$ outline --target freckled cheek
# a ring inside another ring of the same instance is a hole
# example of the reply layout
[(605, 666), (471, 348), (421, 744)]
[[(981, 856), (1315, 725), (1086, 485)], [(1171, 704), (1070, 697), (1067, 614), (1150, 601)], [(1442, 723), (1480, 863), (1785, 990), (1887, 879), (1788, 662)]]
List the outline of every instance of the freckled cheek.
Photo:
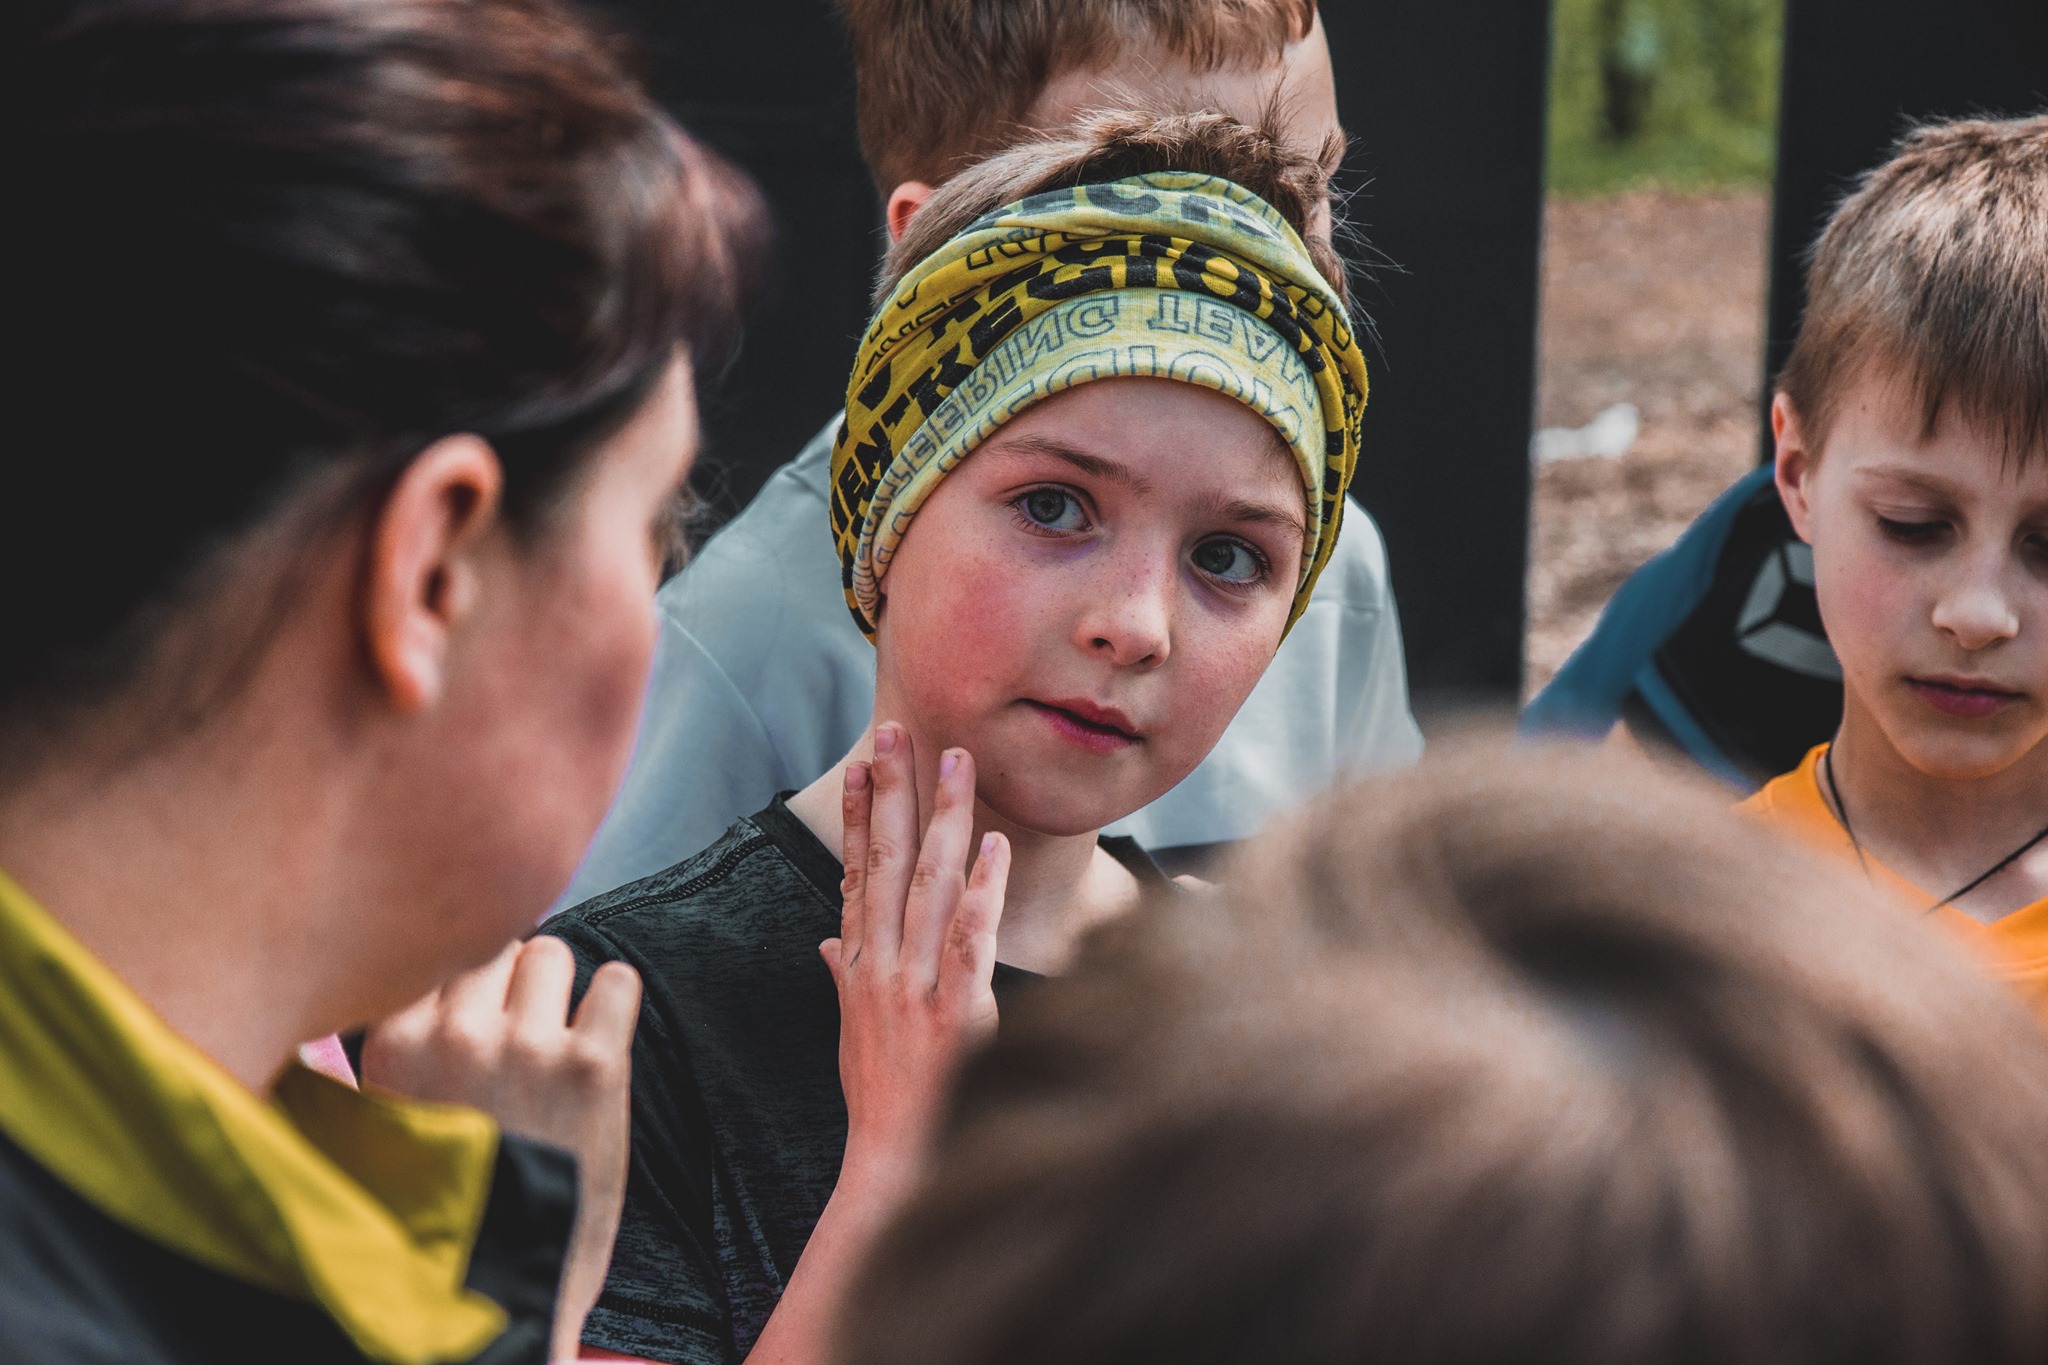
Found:
[(1182, 665), (1175, 677), (1175, 695), (1171, 710), (1176, 738), (1190, 745), (1198, 745), (1203, 754), (1212, 748), (1272, 662), (1275, 641), (1263, 632), (1245, 632), (1245, 638), (1221, 640), (1205, 646), (1184, 638), (1180, 653)]
[(913, 653), (907, 657), (908, 666), (928, 678), (942, 672), (954, 687), (986, 686), (1013, 676), (1046, 641), (1045, 618), (1059, 595), (1042, 570), (1018, 557), (956, 544), (947, 553), (916, 564), (898, 564), (911, 573), (892, 572), (889, 611), (900, 616), (891, 633)]
[(1910, 569), (1894, 562), (1875, 547), (1851, 545), (1816, 555), (1816, 592), (1824, 625), (1845, 668), (1853, 673), (1875, 668), (1887, 671), (1896, 666), (1899, 649), (1928, 617), (1923, 585)]

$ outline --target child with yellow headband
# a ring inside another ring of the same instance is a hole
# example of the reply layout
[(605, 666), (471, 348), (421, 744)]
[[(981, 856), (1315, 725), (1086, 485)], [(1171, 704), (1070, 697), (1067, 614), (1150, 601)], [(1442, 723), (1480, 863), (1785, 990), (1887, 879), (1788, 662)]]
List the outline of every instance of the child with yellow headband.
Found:
[(912, 1176), (954, 1057), (993, 1027), (1001, 999), (1062, 966), (1082, 932), (1130, 907), (1161, 874), (1135, 845), (1097, 837), (1101, 827), (1154, 800), (1199, 763), (1263, 673), (1332, 547), (1356, 457), (1366, 378), (1318, 220), (1328, 197), (1321, 167), (1262, 133), (1210, 114), (1155, 121), (1125, 114), (1098, 119), (1074, 137), (1008, 152), (941, 189), (900, 251), (849, 383), (848, 415), (834, 451), (832, 523), (851, 612), (877, 648), (875, 723), (850, 755), (815, 784), (740, 822), (700, 855), (549, 922), (576, 952), (581, 979), (611, 959), (634, 963), (647, 984), (634, 1065), (633, 1164), (621, 1234), (586, 1343), (666, 1361), (821, 1360), (845, 1276)]

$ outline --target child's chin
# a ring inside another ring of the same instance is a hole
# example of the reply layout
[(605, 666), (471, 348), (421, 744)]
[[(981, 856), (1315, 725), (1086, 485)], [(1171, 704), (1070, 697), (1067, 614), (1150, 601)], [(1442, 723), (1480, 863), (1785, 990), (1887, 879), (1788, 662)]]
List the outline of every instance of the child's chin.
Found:
[(1994, 732), (1960, 733), (1943, 726), (1938, 731), (1909, 734), (1894, 744), (1903, 760), (1925, 776), (1944, 781), (1975, 781), (1997, 776), (2040, 751), (2048, 738), (2039, 734), (2028, 736)]
[(1010, 825), (1048, 837), (1061, 838), (1090, 834), (1133, 813), (1149, 802), (1106, 800), (1074, 792), (1071, 788), (1060, 790), (1036, 784), (993, 793), (985, 788), (978, 794), (985, 805)]

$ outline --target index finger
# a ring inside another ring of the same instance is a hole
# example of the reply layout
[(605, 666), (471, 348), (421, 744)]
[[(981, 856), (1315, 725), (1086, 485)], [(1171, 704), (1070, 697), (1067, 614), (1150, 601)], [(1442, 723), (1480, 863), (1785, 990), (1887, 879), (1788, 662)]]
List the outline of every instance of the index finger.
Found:
[(540, 1036), (567, 1026), (575, 973), (574, 955), (560, 938), (540, 935), (522, 945), (516, 955), (506, 996), (506, 1013), (512, 1017), (513, 1028)]
[(867, 913), (867, 876), (870, 818), (872, 806), (872, 780), (869, 764), (856, 762), (848, 765), (844, 772), (842, 804), (842, 912), (840, 934), (842, 963), (851, 962), (859, 953), (863, 939)]
[(464, 973), (445, 983), (440, 992), (440, 1007), (445, 1015), (497, 1014), (505, 1009), (512, 976), (522, 945), (519, 940), (512, 940), (488, 963)]
[(622, 1051), (630, 1045), (637, 1025), (643, 986), (637, 971), (625, 962), (614, 960), (605, 963), (597, 969), (571, 1023), (571, 1031), (606, 1051)]
[(905, 727), (891, 722), (878, 727), (872, 769), (872, 798), (867, 840), (863, 950), (886, 968), (893, 964), (900, 948), (906, 906), (921, 840), (916, 771), (911, 737)]

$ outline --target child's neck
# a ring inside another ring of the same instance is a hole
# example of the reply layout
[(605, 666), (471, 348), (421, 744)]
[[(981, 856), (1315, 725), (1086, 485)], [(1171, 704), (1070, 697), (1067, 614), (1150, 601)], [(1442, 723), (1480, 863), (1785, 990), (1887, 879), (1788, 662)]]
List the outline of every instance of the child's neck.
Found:
[[(1830, 756), (1834, 780), (1853, 835), (1865, 853), (1932, 897), (1949, 895), (1996, 864), (2048, 823), (2048, 745), (2043, 745), (1999, 773), (1980, 778), (1959, 779), (1931, 776), (1907, 761), (1891, 743), (1873, 717), (1851, 698)], [(2048, 896), (2048, 841), (1955, 904), (1959, 910), (1986, 924)]]
[[(1141, 889), (1134, 876), (1099, 847), (1097, 830), (1069, 836), (1048, 835), (1016, 826), (976, 802), (975, 843), (988, 831), (1002, 832), (1010, 842), (1012, 857), (997, 945), (998, 961), (1034, 972), (1053, 973), (1063, 969), (1086, 930), (1136, 905)], [(872, 761), (873, 724), (844, 759), (788, 801), (790, 810), (837, 856), (842, 855), (844, 830), (841, 807), (845, 768), (853, 763)], [(935, 768), (919, 758), (920, 827), (931, 811), (936, 785)]]

